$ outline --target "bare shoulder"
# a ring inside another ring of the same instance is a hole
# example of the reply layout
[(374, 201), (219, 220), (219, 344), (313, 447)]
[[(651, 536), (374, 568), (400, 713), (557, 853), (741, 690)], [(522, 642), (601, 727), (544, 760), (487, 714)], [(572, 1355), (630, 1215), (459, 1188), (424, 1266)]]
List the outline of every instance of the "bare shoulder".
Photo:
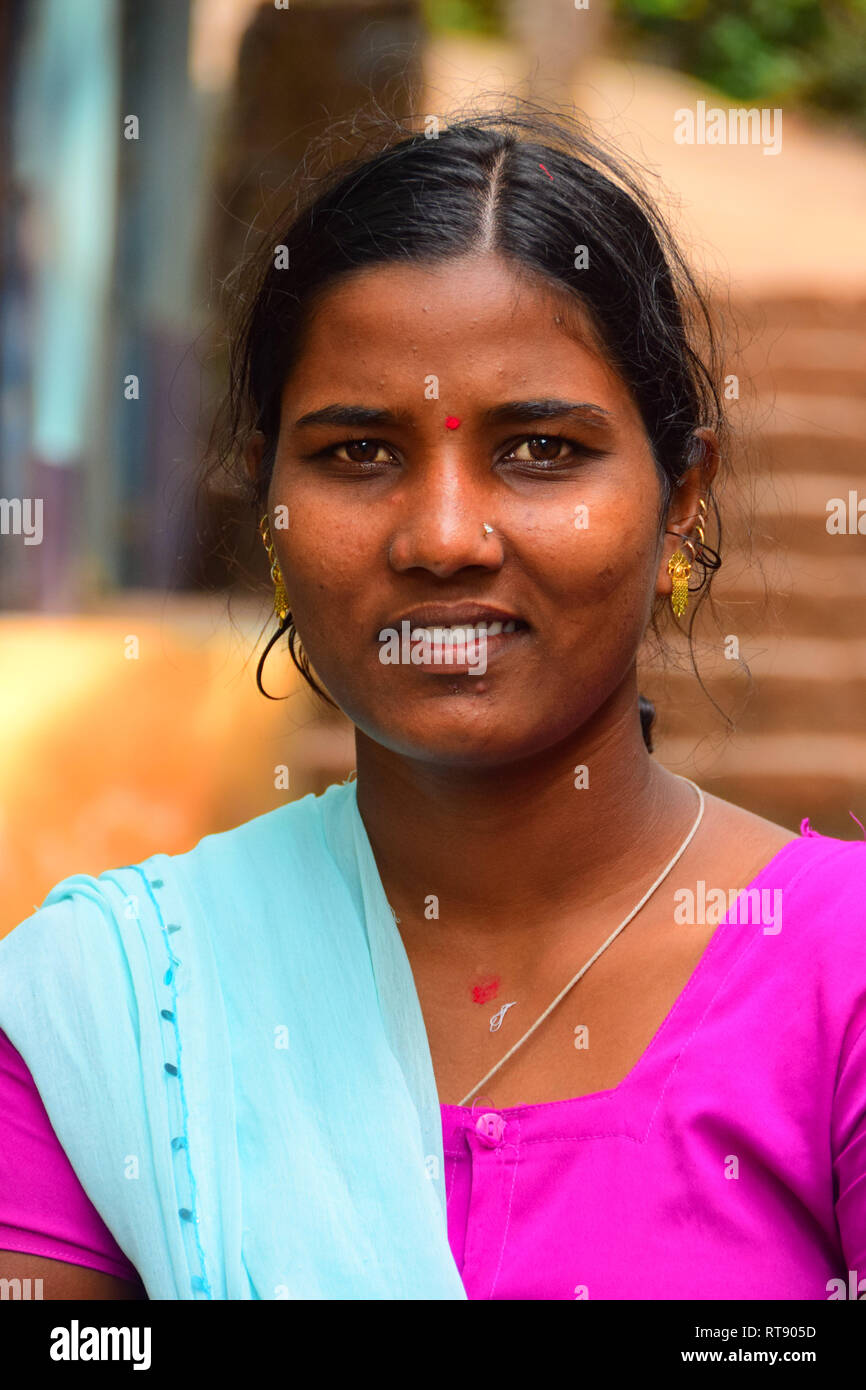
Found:
[(770, 820), (704, 790), (708, 814), (711, 810), (717, 826), (736, 835), (758, 836), (767, 843), (783, 844), (800, 837), (797, 831)]
[(719, 851), (719, 858), (730, 863), (735, 878), (758, 873), (786, 844), (801, 838), (797, 832), (705, 791), (705, 823), (712, 832)]

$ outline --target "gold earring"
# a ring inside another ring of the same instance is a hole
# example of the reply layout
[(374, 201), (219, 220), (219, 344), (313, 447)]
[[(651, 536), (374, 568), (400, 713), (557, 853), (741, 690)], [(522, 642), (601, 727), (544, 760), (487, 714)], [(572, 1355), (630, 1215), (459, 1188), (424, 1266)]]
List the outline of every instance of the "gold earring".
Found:
[(679, 547), (671, 557), (668, 563), (667, 569), (672, 578), (671, 604), (674, 614), (677, 618), (681, 617), (686, 608), (688, 600), (688, 580), (692, 566), (691, 562)]
[(275, 587), (274, 598), (274, 611), (282, 625), (289, 613), (290, 606), (281, 572), (270, 536), (267, 512), (260, 521), (260, 529), (264, 545), (271, 563), (270, 573)]

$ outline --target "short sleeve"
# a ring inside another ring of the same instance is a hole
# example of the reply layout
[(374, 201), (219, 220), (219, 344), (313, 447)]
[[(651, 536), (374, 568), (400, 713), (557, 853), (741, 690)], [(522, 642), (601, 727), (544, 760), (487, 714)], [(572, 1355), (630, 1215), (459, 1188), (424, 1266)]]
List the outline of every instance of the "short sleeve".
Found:
[[(179, 948), (173, 935), (188, 921), (168, 856), (153, 856), (141, 864), (114, 869), (99, 876), (71, 875), (53, 887), (39, 908), (0, 940), (0, 1026), (30, 1072), (54, 1133), (84, 1193), (151, 1297), (212, 1297), (205, 1264), (205, 1241), (220, 1240), (222, 1209), (212, 1190), (214, 1163), (206, 1117), (231, 1110), (229, 1042), (225, 1035), (215, 1063), (209, 1028), (211, 1017), (202, 995), (219, 1000), (209, 939), (198, 951), (194, 934), (187, 930)], [(204, 1135), (201, 1164), (194, 1174), (189, 1137), (200, 1121)], [(177, 1000), (184, 1003), (184, 1054), (182, 1066)], [(91, 1246), (105, 1239), (102, 1227), (91, 1228)], [(78, 1205), (79, 1217), (89, 1217), (89, 1207)], [(219, 1230), (213, 1238), (208, 1218)]]
[(32, 1075), (5, 1033), (0, 1029), (0, 1248), (84, 1266), (139, 1284), (138, 1272), (124, 1255), (84, 1191), (54, 1131)]

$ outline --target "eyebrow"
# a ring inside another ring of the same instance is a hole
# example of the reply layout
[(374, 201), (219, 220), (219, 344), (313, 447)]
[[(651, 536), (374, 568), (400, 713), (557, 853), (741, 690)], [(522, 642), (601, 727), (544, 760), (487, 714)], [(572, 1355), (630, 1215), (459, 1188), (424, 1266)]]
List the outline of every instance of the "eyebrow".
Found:
[(591, 402), (576, 402), (555, 398), (539, 399), (507, 402), (488, 411), (485, 416), (485, 422), (493, 424), (514, 420), (531, 422), (553, 418), (567, 417), (578, 418), (589, 424), (604, 426), (611, 422), (610, 412)]
[[(598, 405), (588, 402), (576, 402), (555, 398), (508, 401), (487, 411), (482, 418), (485, 424), (497, 424), (507, 422), (535, 422), (555, 418), (569, 417), (579, 419), (584, 423), (604, 427), (611, 421), (610, 413)], [(410, 413), (360, 405), (334, 404), (303, 415), (295, 422), (295, 428), (319, 425), (351, 427), (411, 425), (412, 421)]]

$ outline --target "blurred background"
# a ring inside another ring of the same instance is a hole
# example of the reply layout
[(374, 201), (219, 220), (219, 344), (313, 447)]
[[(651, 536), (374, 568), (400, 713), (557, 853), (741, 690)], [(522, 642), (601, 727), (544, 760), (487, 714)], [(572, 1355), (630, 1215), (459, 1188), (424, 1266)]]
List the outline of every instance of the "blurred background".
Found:
[[(27, 915), (59, 878), (186, 850), (200, 838), (346, 777), (354, 764), (350, 726), (310, 697), (281, 650), (268, 657), (265, 687), (290, 698), (270, 703), (255, 688), (255, 667), (272, 610), (265, 558), (253, 519), (219, 475), (203, 497), (195, 490), (202, 451), (226, 379), (218, 289), (290, 181), (310, 140), (331, 121), (372, 107), (405, 118), (494, 104), (498, 93), (575, 106), (642, 165), (693, 262), (710, 280), (727, 324), (727, 395), (740, 442), (732, 458), (715, 618), (704, 616), (695, 646), (705, 694), (676, 635), (664, 662), (648, 651), (640, 688), (657, 703), (657, 758), (715, 793), (797, 829), (804, 815), (822, 833), (858, 839), (866, 822), (866, 514), (857, 532), (866, 432), (866, 0), (375, 0), (276, 0), (6, 0), (0, 14), (0, 849), (0, 936)], [(677, 144), (675, 112), (706, 104), (782, 110), (782, 147), (768, 156), (759, 145)], [(839, 497), (850, 519), (842, 534), (828, 532), (828, 508)]]

